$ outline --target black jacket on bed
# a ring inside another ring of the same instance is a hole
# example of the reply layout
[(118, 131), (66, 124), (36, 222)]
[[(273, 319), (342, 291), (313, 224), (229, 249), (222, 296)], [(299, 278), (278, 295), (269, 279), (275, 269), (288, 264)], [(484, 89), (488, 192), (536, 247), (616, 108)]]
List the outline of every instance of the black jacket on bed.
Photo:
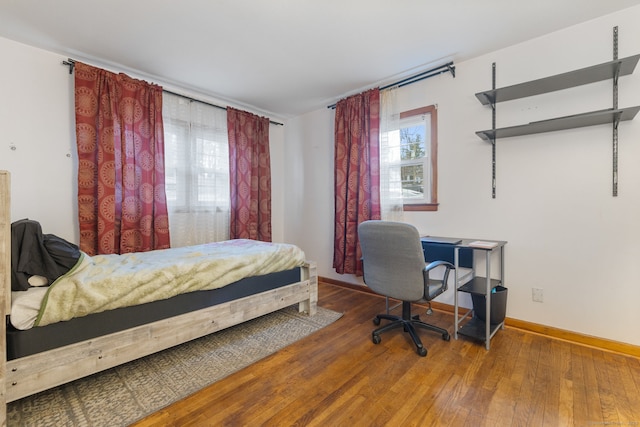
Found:
[(40, 224), (36, 221), (27, 219), (22, 219), (11, 224), (11, 285), (13, 291), (27, 290), (30, 286), (28, 279), (35, 275), (45, 277), (49, 285), (59, 277), (67, 272), (76, 264), (80, 257), (80, 252), (77, 246), (53, 234), (43, 234)]

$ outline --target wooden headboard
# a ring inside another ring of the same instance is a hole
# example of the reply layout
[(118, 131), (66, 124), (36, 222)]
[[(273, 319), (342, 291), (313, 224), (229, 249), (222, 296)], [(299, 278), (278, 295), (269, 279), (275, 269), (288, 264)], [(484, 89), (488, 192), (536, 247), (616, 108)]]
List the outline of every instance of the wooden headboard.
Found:
[(6, 313), (3, 314), (9, 313), (10, 309), (11, 275), (10, 277), (11, 259), (11, 236), (10, 191), (10, 175), (8, 171), (0, 170), (0, 291), (0, 303), (5, 309)]
[(0, 338), (0, 425), (6, 425), (6, 326), (5, 316), (10, 312), (11, 278), (11, 224), (10, 201), (10, 176), (9, 172), (0, 170)]

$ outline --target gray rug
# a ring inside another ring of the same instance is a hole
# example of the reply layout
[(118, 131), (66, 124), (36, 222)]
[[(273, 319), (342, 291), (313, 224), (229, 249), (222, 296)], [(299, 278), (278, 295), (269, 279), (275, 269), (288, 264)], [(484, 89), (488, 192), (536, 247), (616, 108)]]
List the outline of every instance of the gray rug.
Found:
[(341, 317), (340, 313), (318, 307), (318, 313), (311, 317), (298, 313), (296, 305), (161, 352), (8, 404), (7, 425), (13, 426), (126, 426), (227, 376), (328, 325)]

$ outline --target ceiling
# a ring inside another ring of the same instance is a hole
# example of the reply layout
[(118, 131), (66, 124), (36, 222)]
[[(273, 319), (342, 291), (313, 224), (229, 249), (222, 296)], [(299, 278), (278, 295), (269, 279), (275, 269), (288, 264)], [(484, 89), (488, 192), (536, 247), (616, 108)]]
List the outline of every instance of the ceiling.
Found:
[(640, 0), (545, 0), (525, 1), (503, 0), (249, 0), (55, 0), (0, 0), (0, 36), (45, 49), (95, 65), (111, 66), (114, 71), (133, 72), (157, 82), (179, 87), (284, 118), (293, 117), (328, 105), (347, 95), (417, 73), (449, 61), (459, 62), (638, 4)]

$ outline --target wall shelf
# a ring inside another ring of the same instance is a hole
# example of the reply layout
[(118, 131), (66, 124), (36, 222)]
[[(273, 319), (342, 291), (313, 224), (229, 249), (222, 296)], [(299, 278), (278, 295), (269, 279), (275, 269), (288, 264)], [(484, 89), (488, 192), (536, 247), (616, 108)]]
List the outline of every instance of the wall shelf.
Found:
[[(492, 144), (492, 197), (496, 198), (496, 139), (571, 129), (582, 127), (609, 124), (613, 126), (612, 147), (612, 182), (612, 193), (614, 197), (618, 195), (618, 126), (620, 122), (634, 119), (640, 109), (640, 106), (618, 108), (618, 81), (620, 76), (628, 75), (633, 73), (640, 59), (640, 54), (618, 59), (618, 27), (613, 27), (613, 60), (599, 64), (564, 73), (500, 88), (496, 88), (496, 64), (492, 63), (492, 89), (474, 94), (483, 105), (490, 105), (492, 110), (492, 129), (479, 131), (475, 134), (482, 139)], [(537, 121), (515, 126), (496, 128), (496, 103), (543, 94), (603, 81), (609, 79), (613, 80), (613, 104), (612, 108)]]
[(589, 126), (614, 123), (616, 120), (621, 121), (632, 120), (640, 110), (640, 106), (635, 106), (621, 109), (608, 109), (545, 120), (533, 122), (527, 124), (495, 129), (484, 130), (476, 132), (479, 137), (489, 142), (496, 139), (562, 130)]
[(490, 105), (496, 103), (523, 98), (579, 86), (614, 78), (616, 75), (620, 76), (632, 74), (640, 58), (640, 54), (580, 69), (523, 83), (496, 89), (480, 92), (475, 95), (483, 105)]

